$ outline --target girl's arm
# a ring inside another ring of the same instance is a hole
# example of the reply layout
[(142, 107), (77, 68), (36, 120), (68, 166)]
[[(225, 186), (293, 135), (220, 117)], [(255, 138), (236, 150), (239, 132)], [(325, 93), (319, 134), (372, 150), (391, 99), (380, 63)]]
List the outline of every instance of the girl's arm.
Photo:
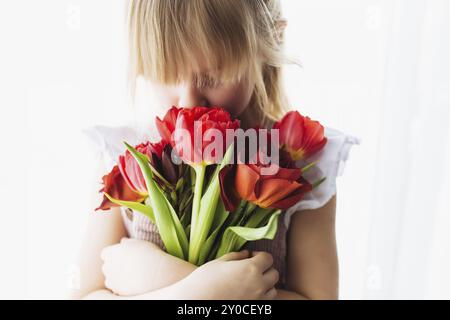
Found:
[(123, 238), (119, 244), (113, 245), (102, 250), (101, 257), (103, 261), (103, 266), (102, 270), (105, 277), (105, 286), (114, 293), (123, 296), (133, 296), (160, 289), (173, 284), (183, 279), (197, 269), (195, 265), (165, 253), (160, 247), (150, 242), (141, 240)]
[(82, 299), (89, 300), (170, 300), (172, 299), (177, 300), (182, 298), (187, 299), (187, 297), (183, 294), (179, 288), (179, 284), (174, 284), (174, 285), (140, 295), (132, 296), (122, 296), (114, 294), (110, 291), (106, 289), (98, 290), (87, 295)]
[[(144, 293), (127, 296), (117, 295), (106, 289), (102, 289), (96, 290), (83, 297), (86, 299), (119, 300), (123, 300), (134, 299), (132, 300), (174, 299), (178, 300), (205, 299), (226, 299), (239, 300), (243, 299), (260, 300), (270, 300), (276, 297), (277, 292), (274, 287), (278, 280), (278, 274), (272, 267), (273, 262), (270, 255), (264, 253), (260, 253), (250, 256), (249, 252), (244, 250), (240, 252), (234, 252), (227, 254), (220, 258), (210, 262), (197, 268), (186, 277), (170, 285)], [(162, 270), (161, 277), (171, 278), (170, 270)], [(146, 273), (153, 273), (150, 268)], [(170, 263), (176, 265), (175, 260)]]
[(328, 203), (319, 209), (309, 210), (298, 212), (292, 216), (291, 222), (288, 235), (287, 284), (288, 291), (279, 291), (279, 299), (338, 299), (338, 262), (335, 231), (336, 201), (336, 194)]
[[(105, 279), (102, 268), (103, 264), (101, 256), (103, 250), (119, 243), (121, 239), (127, 236), (120, 211), (117, 207), (107, 211), (95, 211), (89, 212), (86, 231), (81, 245), (81, 249), (78, 257), (76, 274), (74, 275), (78, 281), (74, 284), (78, 286), (70, 288), (69, 297), (73, 299), (79, 299), (88, 296), (94, 297), (90, 293), (96, 292), (104, 297), (107, 291), (105, 284)], [(98, 191), (100, 178), (106, 170), (103, 165), (99, 165), (92, 181), (92, 196), (90, 207), (94, 208), (101, 202), (101, 195)], [(171, 270), (167, 277), (172, 282), (156, 282), (155, 285), (159, 288), (164, 287), (165, 284), (171, 284), (184, 277), (188, 274), (185, 268), (179, 268)], [(165, 277), (155, 277), (156, 280), (164, 281)], [(159, 293), (165, 294), (167, 290)], [(186, 263), (182, 265), (186, 268)], [(190, 268), (188, 272), (193, 272)], [(150, 271), (146, 273), (152, 274)], [(154, 295), (158, 294), (157, 291)]]
[(102, 261), (100, 256), (101, 252), (104, 248), (119, 242), (126, 234), (120, 213), (118, 209), (113, 209), (107, 212), (91, 212), (88, 217), (87, 228), (81, 247), (78, 259), (78, 271), (79, 287), (75, 288), (71, 288), (70, 296), (74, 299), (79, 299), (94, 291), (105, 289), (104, 282), (104, 277), (102, 271)]

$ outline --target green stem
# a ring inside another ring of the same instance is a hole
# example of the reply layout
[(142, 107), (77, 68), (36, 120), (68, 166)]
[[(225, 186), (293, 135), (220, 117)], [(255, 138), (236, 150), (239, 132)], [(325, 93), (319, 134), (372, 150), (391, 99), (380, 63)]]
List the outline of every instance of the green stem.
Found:
[[(190, 244), (193, 244), (195, 240), (194, 238), (196, 233), (195, 231), (197, 226), (197, 222), (200, 209), (201, 197), (202, 199), (203, 184), (206, 170), (206, 166), (202, 164), (198, 165), (193, 165), (196, 174), (195, 179), (194, 192), (194, 196), (192, 206), (192, 210), (190, 232)], [(189, 262), (194, 263), (195, 257), (194, 258), (192, 247), (190, 247), (189, 254)]]
[(231, 230), (226, 230), (221, 239), (220, 244), (215, 257), (216, 259), (232, 251), (233, 248), (237, 240), (237, 235), (230, 231)]
[(316, 188), (322, 183), (326, 180), (326, 177), (324, 177), (320, 179), (312, 184), (312, 189), (315, 189)]
[[(249, 212), (255, 208), (253, 204), (242, 199), (237, 209), (231, 214), (232, 218), (227, 225), (227, 227), (243, 225), (245, 219)], [(228, 230), (224, 234), (221, 240), (215, 257), (218, 258), (227, 253), (231, 252), (237, 240), (237, 236), (233, 233)]]
[(238, 224), (241, 225), (247, 221), (248, 219), (252, 214), (257, 207), (258, 206), (250, 202), (248, 202), (248, 203), (243, 214), (242, 221)]
[(316, 162), (313, 162), (309, 164), (302, 168), (301, 169), (302, 173), (305, 173), (306, 172), (313, 167), (318, 163), (318, 161), (314, 161)]
[(266, 217), (271, 216), (278, 209), (262, 208), (258, 207), (255, 211), (252, 216), (247, 222), (244, 226), (252, 228), (260, 227), (260, 223), (264, 221)]

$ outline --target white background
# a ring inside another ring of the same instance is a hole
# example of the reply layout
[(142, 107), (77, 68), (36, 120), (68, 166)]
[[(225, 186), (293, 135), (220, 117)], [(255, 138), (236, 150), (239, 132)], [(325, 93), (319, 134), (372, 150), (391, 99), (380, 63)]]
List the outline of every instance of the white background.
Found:
[[(359, 137), (363, 144), (352, 149), (344, 174), (338, 181), (338, 238), (341, 280), (341, 299), (450, 298), (450, 209), (450, 125), (450, 2), (445, 0), (282, 0), (288, 24), (286, 40), (287, 53), (301, 59), (304, 68), (287, 67), (286, 84), (291, 100), (298, 109), (329, 126)], [(0, 7), (0, 153), (0, 298), (62, 298), (76, 276), (76, 268), (72, 264), (89, 210), (87, 199), (95, 189), (89, 183), (96, 158), (83, 136), (82, 129), (97, 124), (137, 123), (144, 116), (155, 112), (144, 93), (138, 97), (138, 106), (132, 109), (127, 98), (124, 1), (90, 0), (30, 0), (14, 1), (0, 0)]]

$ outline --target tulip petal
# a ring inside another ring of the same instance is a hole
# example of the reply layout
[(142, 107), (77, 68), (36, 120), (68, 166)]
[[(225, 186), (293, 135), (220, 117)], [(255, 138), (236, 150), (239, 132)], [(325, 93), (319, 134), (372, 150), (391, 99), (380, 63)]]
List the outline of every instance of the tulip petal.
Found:
[(264, 208), (272, 207), (272, 204), (282, 200), (288, 195), (296, 190), (301, 186), (298, 182), (281, 179), (270, 179), (262, 182), (260, 188), (260, 193), (258, 197), (257, 204)]
[(236, 178), (236, 166), (232, 165), (226, 165), (219, 173), (219, 178), (220, 186), (221, 198), (225, 206), (226, 210), (231, 212), (235, 210), (240, 203), (240, 199), (239, 195), (236, 191), (234, 186), (234, 182)]
[[(294, 181), (298, 180), (301, 177), (302, 173), (301, 169), (297, 168), (286, 168), (278, 167), (278, 170), (276, 174), (276, 178), (287, 180)], [(260, 177), (264, 180), (269, 180), (273, 178), (275, 176), (267, 175), (263, 175)]]
[(301, 180), (300, 178), (300, 187), (287, 196), (283, 199), (277, 202), (272, 203), (270, 207), (279, 209), (286, 210), (302, 200), (306, 193), (310, 192), (313, 188), (313, 187), (309, 182), (302, 178)]
[(178, 169), (174, 163), (172, 162), (171, 155), (172, 149), (170, 145), (168, 144), (164, 149), (164, 150), (161, 157), (161, 164), (163, 175), (170, 183), (175, 184), (177, 183), (179, 177), (178, 174)]
[(162, 121), (161, 119), (157, 117), (156, 120), (156, 125), (159, 133), (163, 140), (170, 142), (172, 134), (175, 129), (175, 124), (179, 113), (181, 109), (178, 108), (174, 106), (172, 106), (166, 114)]
[[(283, 151), (286, 151), (289, 155), (292, 161), (305, 160), (321, 150), (327, 142), (327, 139), (324, 135), (324, 127), (317, 121), (312, 120), (308, 117), (304, 117), (298, 111), (293, 111), (286, 114), (280, 121), (276, 122), (273, 128), (279, 130), (280, 142)], [(282, 161), (286, 154), (282, 153)]]
[(237, 192), (241, 198), (252, 202), (256, 200), (255, 192), (257, 188), (257, 183), (260, 179), (260, 175), (251, 168), (253, 167), (243, 164), (238, 164), (237, 167), (236, 172), (235, 187)]
[[(116, 199), (127, 201), (140, 202), (144, 201), (145, 196), (136, 192), (129, 187), (119, 170), (118, 166), (114, 166), (110, 173), (106, 175), (102, 178), (104, 187), (99, 192), (110, 194), (109, 195)], [(113, 207), (117, 207), (118, 205), (112, 202), (104, 195), (102, 202), (99, 207), (94, 210), (108, 210)]]
[(129, 152), (126, 152), (124, 156), (119, 156), (118, 166), (121, 173), (123, 177), (127, 183), (129, 187), (137, 192), (142, 194), (146, 194), (147, 190), (144, 178), (138, 164)]

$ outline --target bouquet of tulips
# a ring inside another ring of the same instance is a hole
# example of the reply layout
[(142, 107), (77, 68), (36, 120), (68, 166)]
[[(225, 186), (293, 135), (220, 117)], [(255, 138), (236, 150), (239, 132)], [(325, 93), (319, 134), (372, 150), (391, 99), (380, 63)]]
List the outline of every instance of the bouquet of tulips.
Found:
[(156, 117), (156, 124), (162, 140), (155, 142), (144, 142), (134, 147), (124, 142), (127, 150), (119, 157), (117, 165), (103, 178), (103, 200), (98, 209), (107, 210), (115, 206), (123, 206), (144, 214), (156, 225), (166, 249), (169, 254), (199, 265), (233, 251), (239, 251), (248, 240), (273, 239), (277, 232), (278, 220), (280, 213), (300, 201), (304, 195), (319, 185), (325, 178), (312, 182), (307, 181), (303, 174), (317, 163), (308, 163), (308, 158), (322, 149), (327, 142), (322, 124), (296, 112), (289, 112), (269, 130), (260, 128), (241, 130), (239, 121), (233, 119), (224, 109), (204, 107), (184, 108), (172, 107), (162, 119)]

